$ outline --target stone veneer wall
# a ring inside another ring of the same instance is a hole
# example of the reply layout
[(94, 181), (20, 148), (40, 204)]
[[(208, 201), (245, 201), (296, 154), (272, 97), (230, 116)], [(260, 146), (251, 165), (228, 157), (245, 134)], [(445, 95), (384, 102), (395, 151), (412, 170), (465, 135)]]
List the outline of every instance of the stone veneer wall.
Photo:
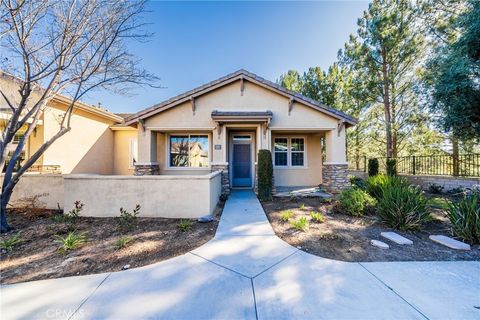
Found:
[[(440, 185), (444, 187), (444, 191), (448, 191), (458, 187), (467, 188), (471, 188), (476, 185), (480, 185), (480, 178), (468, 177), (439, 176), (431, 175), (413, 175), (399, 174), (399, 175), (407, 178), (410, 183), (420, 186), (423, 190), (428, 190), (429, 186), (434, 183)], [(349, 174), (365, 179), (367, 175), (364, 171), (349, 170)]]
[(211, 171), (213, 172), (217, 171), (221, 171), (221, 186), (222, 184), (221, 193), (223, 195), (229, 195), (230, 193), (230, 184), (228, 168), (228, 164), (212, 164), (211, 167)]
[(328, 164), (324, 163), (322, 170), (322, 186), (324, 190), (333, 194), (338, 193), (349, 185), (348, 174), (348, 164)]
[(160, 173), (160, 171), (159, 164), (153, 163), (151, 164), (135, 164), (135, 169), (134, 174), (135, 176), (154, 175), (159, 175)]

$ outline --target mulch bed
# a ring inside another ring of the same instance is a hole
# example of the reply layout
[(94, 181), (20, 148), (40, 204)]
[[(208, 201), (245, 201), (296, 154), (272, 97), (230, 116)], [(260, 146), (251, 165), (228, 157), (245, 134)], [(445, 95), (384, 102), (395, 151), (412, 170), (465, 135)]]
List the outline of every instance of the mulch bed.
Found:
[[(294, 246), (298, 247), (302, 250), (322, 257), (351, 262), (384, 261), (431, 261), (454, 260), (480, 260), (480, 250), (479, 245), (473, 245), (471, 251), (461, 251), (448, 248), (429, 240), (429, 235), (437, 234), (451, 236), (449, 222), (441, 210), (437, 209), (431, 211), (435, 220), (427, 223), (421, 231), (409, 232), (394, 231), (399, 234), (413, 241), (414, 245), (398, 245), (380, 236), (380, 232), (393, 230), (384, 224), (377, 222), (375, 216), (367, 216), (358, 218), (334, 212), (332, 205), (315, 198), (293, 199), (275, 199), (271, 201), (262, 203), (264, 209), (276, 234), (285, 241)], [(293, 210), (295, 219), (304, 216), (309, 220), (310, 211), (317, 211), (325, 214), (325, 223), (316, 223), (309, 221), (309, 229), (305, 232), (297, 231), (287, 222), (283, 222), (280, 218), (282, 210)], [(390, 245), (389, 249), (376, 248), (369, 243), (373, 239), (380, 240)], [(304, 203), (304, 210), (299, 208)]]
[[(59, 234), (63, 237), (69, 232), (64, 223), (54, 222), (53, 216), (59, 212), (45, 212), (32, 218), (24, 214), (12, 212), (9, 216), (9, 223), (15, 229), (11, 232), (0, 236), (2, 240), (20, 232), (22, 242), (9, 251), (2, 249), (0, 260), (0, 284), (8, 284), (36, 280), (106, 272), (119, 271), (128, 264), (132, 268), (150, 264), (171, 258), (186, 253), (210, 240), (214, 236), (223, 207), (223, 203), (215, 209), (215, 221), (207, 223), (200, 223), (193, 220), (193, 225), (190, 231), (182, 232), (178, 227), (179, 219), (155, 218), (147, 218), (139, 217), (136, 226), (130, 231), (124, 231), (120, 230), (114, 218), (102, 218), (80, 217), (76, 225), (77, 232), (86, 234), (87, 242), (77, 249), (64, 253), (58, 250), (60, 244), (56, 242), (55, 234)], [(125, 236), (133, 238), (126, 248), (118, 249), (114, 246), (117, 240)]]

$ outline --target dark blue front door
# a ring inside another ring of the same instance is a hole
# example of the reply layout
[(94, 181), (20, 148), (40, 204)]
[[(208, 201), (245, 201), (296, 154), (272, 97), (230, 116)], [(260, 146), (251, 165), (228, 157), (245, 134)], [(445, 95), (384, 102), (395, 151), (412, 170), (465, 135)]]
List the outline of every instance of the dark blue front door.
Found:
[(252, 183), (251, 170), (251, 155), (250, 144), (237, 144), (233, 143), (233, 187), (251, 187)]

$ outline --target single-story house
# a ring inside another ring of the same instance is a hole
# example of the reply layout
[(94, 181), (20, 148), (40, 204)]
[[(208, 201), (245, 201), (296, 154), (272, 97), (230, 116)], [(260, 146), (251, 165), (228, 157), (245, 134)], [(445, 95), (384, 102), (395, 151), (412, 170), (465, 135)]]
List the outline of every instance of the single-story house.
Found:
[[(289, 90), (245, 70), (240, 70), (133, 114), (115, 114), (101, 108), (80, 103), (76, 104), (72, 121), (72, 130), (49, 148), (37, 165), (39, 169), (56, 166), (61, 173), (85, 173), (107, 175), (203, 175), (216, 171), (221, 171), (222, 193), (228, 193), (231, 188), (255, 188), (258, 149), (267, 149), (272, 152), (275, 186), (314, 186), (321, 185), (328, 191), (335, 192), (347, 185), (346, 136), (347, 128), (356, 124), (356, 119), (342, 112)], [(65, 109), (69, 101), (67, 97), (55, 97), (42, 116), (40, 124), (28, 142), (25, 151), (26, 158), (58, 129), (58, 117)], [(4, 73), (0, 79), (2, 88), (13, 83)], [(3, 112), (0, 116), (7, 117), (6, 108), (1, 105)], [(18, 91), (13, 86), (11, 92)]]

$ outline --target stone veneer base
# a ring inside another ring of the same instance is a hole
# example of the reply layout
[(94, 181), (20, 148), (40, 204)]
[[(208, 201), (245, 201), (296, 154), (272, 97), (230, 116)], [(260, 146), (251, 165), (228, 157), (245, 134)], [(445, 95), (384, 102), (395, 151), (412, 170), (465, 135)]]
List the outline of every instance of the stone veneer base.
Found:
[(160, 173), (160, 169), (158, 164), (135, 164), (135, 169), (134, 174), (135, 176), (152, 175), (159, 175)]
[(348, 175), (348, 164), (323, 164), (322, 173), (323, 177), (323, 181), (322, 186), (326, 192), (335, 194), (340, 192), (344, 189), (349, 186)]
[(230, 182), (229, 177), (228, 164), (212, 164), (211, 167), (211, 171), (213, 172), (217, 171), (221, 171), (221, 177), (222, 191), (222, 195), (229, 195), (230, 193)]

